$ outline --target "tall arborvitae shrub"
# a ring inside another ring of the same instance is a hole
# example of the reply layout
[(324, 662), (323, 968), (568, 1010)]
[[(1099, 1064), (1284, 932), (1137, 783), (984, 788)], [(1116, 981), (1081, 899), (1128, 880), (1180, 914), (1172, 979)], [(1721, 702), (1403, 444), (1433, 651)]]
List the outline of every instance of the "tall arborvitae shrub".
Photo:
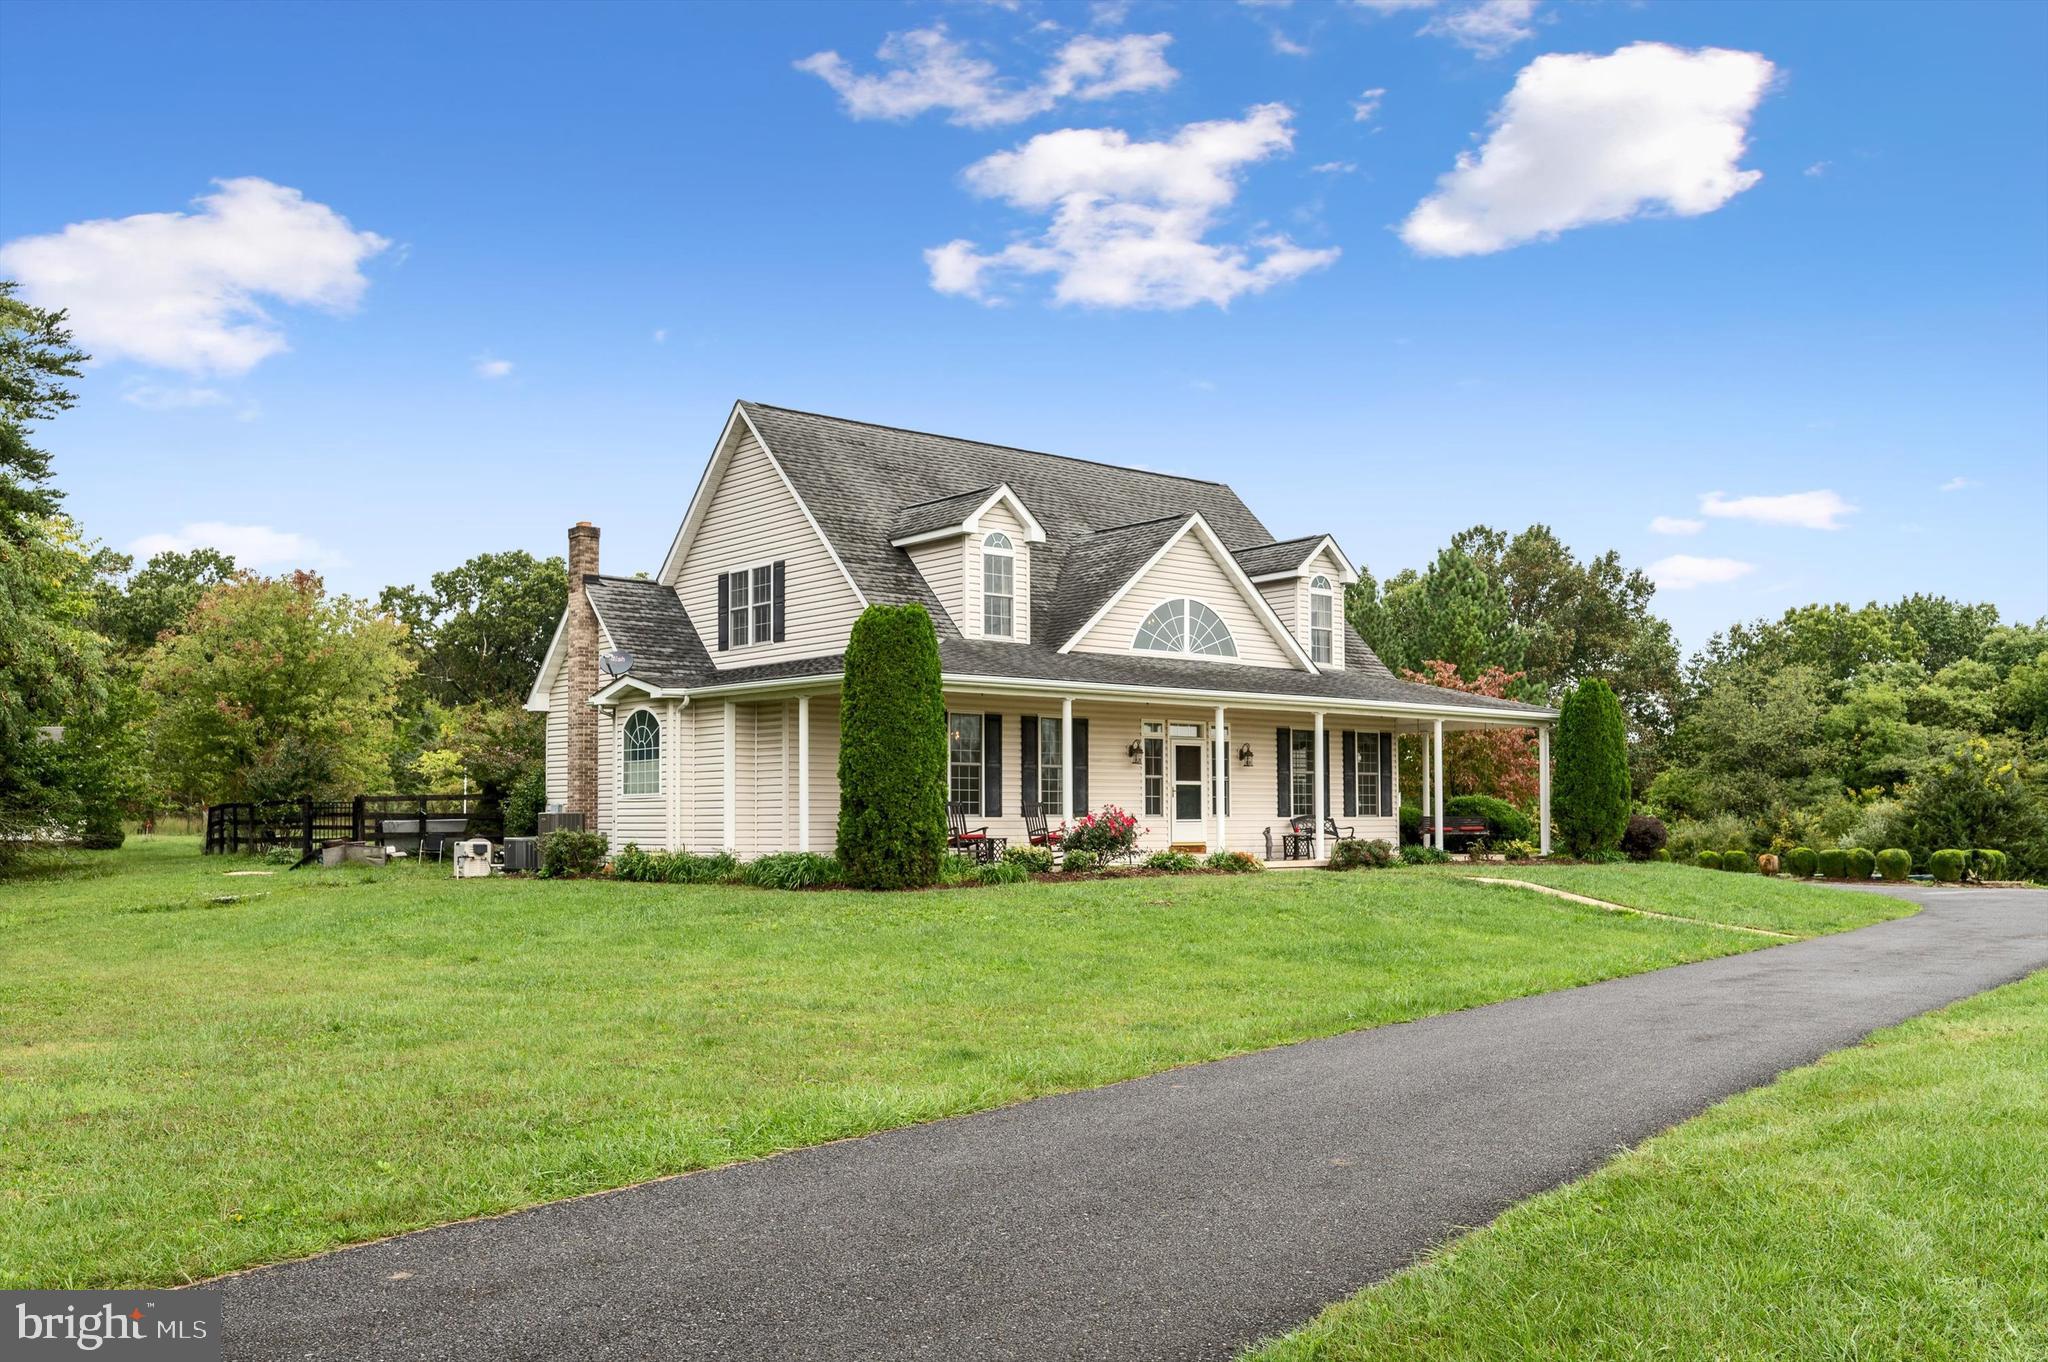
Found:
[(1588, 678), (1565, 698), (1558, 727), (1553, 800), (1555, 821), (1565, 847), (1573, 856), (1616, 849), (1628, 822), (1631, 792), (1626, 747), (1626, 733), (1619, 704), (1605, 681)]
[(869, 606), (855, 623), (846, 651), (842, 695), (838, 854), (848, 886), (881, 890), (924, 887), (936, 883), (947, 840), (946, 800), (949, 751), (937, 640), (930, 619), (921, 605)]

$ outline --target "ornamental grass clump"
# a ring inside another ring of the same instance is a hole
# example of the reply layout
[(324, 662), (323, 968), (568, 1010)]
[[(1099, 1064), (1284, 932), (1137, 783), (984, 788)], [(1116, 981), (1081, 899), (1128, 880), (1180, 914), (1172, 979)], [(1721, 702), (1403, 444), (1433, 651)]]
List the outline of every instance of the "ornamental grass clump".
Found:
[(1876, 870), (1885, 881), (1894, 883), (1905, 882), (1910, 876), (1912, 860), (1910, 851), (1902, 848), (1889, 848), (1876, 853)]
[(844, 883), (843, 870), (836, 858), (814, 853), (788, 852), (764, 856), (747, 863), (740, 872), (740, 882), (757, 887), (790, 890), (839, 885)]

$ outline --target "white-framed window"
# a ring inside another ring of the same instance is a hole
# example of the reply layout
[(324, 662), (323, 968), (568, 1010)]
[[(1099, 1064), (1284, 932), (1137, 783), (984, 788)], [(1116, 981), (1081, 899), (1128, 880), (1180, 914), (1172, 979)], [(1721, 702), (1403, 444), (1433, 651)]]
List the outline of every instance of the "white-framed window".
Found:
[(775, 604), (774, 593), (774, 569), (772, 564), (754, 566), (751, 570), (752, 585), (749, 594), (753, 616), (752, 636), (756, 642), (772, 641)]
[(655, 716), (647, 710), (637, 710), (626, 720), (621, 733), (622, 793), (626, 795), (660, 794), (660, 728)]
[(746, 646), (750, 639), (751, 611), (749, 605), (750, 574), (743, 570), (727, 574), (728, 591), (727, 619), (729, 644), (734, 647)]
[(720, 575), (726, 597), (721, 647), (742, 647), (774, 641), (777, 610), (777, 563), (769, 562), (736, 569)]
[(1145, 815), (1149, 817), (1161, 817), (1164, 813), (1165, 763), (1164, 725), (1156, 721), (1145, 721), (1141, 727), (1143, 766), (1143, 798)]
[(1137, 628), (1132, 645), (1135, 650), (1173, 653), (1185, 656), (1212, 657), (1236, 657), (1237, 653), (1232, 635), (1219, 615), (1199, 599), (1182, 597), (1161, 602), (1148, 613)]
[(1380, 734), (1376, 732), (1360, 732), (1355, 735), (1356, 757), (1355, 774), (1357, 815), (1361, 817), (1380, 817), (1383, 813), (1380, 803)]
[(1008, 638), (1014, 635), (1014, 545), (1006, 534), (996, 530), (987, 535), (982, 542), (983, 634), (989, 637)]
[(977, 713), (947, 714), (950, 747), (949, 770), (949, 800), (962, 812), (979, 815), (982, 808), (984, 752), (983, 716)]
[(1311, 660), (1318, 665), (1330, 664), (1333, 655), (1334, 595), (1331, 580), (1326, 576), (1318, 575), (1311, 580), (1309, 611)]
[(1312, 818), (1315, 810), (1316, 755), (1314, 751), (1314, 733), (1312, 729), (1297, 728), (1290, 730), (1290, 775), (1292, 812), (1295, 817)]
[(1039, 740), (1039, 808), (1050, 812), (1063, 809), (1064, 777), (1062, 727), (1060, 718), (1040, 716), (1037, 725)]

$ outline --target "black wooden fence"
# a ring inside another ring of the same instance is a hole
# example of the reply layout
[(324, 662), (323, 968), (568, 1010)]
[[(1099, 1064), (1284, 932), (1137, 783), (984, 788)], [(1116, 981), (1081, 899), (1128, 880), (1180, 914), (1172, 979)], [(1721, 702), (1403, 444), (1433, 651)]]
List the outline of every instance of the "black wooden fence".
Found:
[(477, 796), (457, 793), (422, 795), (359, 795), (347, 801), (283, 801), (216, 804), (207, 807), (204, 854), (264, 851), (277, 847), (297, 849), (303, 862), (313, 858), (323, 843), (331, 840), (382, 841), (394, 833), (416, 843), (429, 831), (429, 820), (468, 819), (482, 806)]

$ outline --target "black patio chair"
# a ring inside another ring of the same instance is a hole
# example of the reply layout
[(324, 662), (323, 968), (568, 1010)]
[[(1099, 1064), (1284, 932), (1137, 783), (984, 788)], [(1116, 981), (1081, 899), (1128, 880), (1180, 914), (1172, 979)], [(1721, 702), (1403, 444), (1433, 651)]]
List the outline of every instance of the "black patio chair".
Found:
[(1024, 813), (1023, 819), (1029, 845), (1036, 847), (1052, 845), (1054, 839), (1046, 817), (1042, 811)]
[(947, 847), (982, 862), (992, 861), (1000, 849), (997, 840), (989, 837), (987, 827), (968, 828), (964, 806), (957, 803), (949, 804), (951, 824)]
[(1333, 817), (1326, 816), (1324, 827), (1326, 835), (1333, 840), (1355, 840), (1355, 826), (1347, 825), (1340, 829)]

